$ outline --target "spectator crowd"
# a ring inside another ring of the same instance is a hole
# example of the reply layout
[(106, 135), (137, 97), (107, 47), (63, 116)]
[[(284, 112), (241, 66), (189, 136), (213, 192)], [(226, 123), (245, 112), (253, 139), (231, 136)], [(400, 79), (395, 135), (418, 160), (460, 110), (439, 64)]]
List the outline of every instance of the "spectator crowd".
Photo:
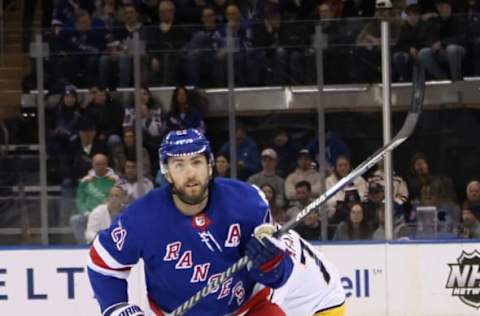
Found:
[(142, 56), (142, 81), (147, 86), (174, 86), (183, 85), (201, 87), (227, 86), (227, 30), (231, 31), (233, 38), (235, 84), (241, 86), (313, 84), (316, 76), (315, 68), (314, 35), (316, 25), (321, 25), (324, 35), (324, 75), (326, 83), (376, 82), (380, 80), (380, 21), (385, 20), (391, 23), (393, 79), (397, 81), (408, 81), (411, 75), (407, 66), (415, 61), (421, 63), (431, 79), (440, 80), (445, 79), (462, 80), (465, 75), (480, 76), (480, 62), (478, 57), (480, 38), (480, 2), (476, 0), (312, 0), (292, 1), (259, 0), (255, 1), (227, 0), (172, 1), (168, 0), (57, 0), (52, 15), (51, 28), (45, 31), (44, 39), (49, 45), (50, 56), (46, 62), (47, 85), (54, 90), (68, 83), (84, 88), (91, 88), (93, 84), (114, 90), (119, 87), (131, 87), (133, 79), (132, 45), (133, 35), (136, 31), (147, 49)]
[[(51, 91), (61, 91), (60, 101), (47, 112), (47, 142), (49, 154), (57, 158), (62, 187), (75, 197), (75, 206), (70, 221), (76, 239), (79, 243), (90, 242), (99, 230), (105, 228), (124, 207), (150, 190), (165, 183), (158, 169), (158, 146), (167, 131), (194, 127), (203, 133), (208, 132), (196, 92), (183, 86), (221, 86), (226, 84), (226, 64), (227, 29), (231, 30), (234, 37), (235, 82), (239, 85), (300, 84), (315, 80), (311, 65), (315, 58), (312, 48), (315, 25), (321, 22), (324, 33), (328, 35), (325, 50), (325, 78), (328, 83), (372, 81), (379, 77), (380, 32), (378, 20), (390, 20), (392, 27), (394, 78), (399, 81), (410, 80), (408, 63), (421, 62), (430, 78), (461, 80), (466, 73), (480, 74), (476, 59), (478, 47), (480, 7), (477, 1), (393, 1), (388, 0), (366, 1), (258, 1), (254, 2), (217, 0), (183, 1), (158, 0), (116, 1), (71, 0), (56, 2), (51, 28), (45, 35), (52, 56), (46, 61)], [(299, 143), (284, 129), (275, 130), (267, 145), (260, 148), (245, 126), (239, 125), (236, 131), (236, 166), (238, 178), (256, 185), (263, 191), (276, 221), (283, 223), (294, 217), (324, 190), (332, 187), (352, 170), (351, 152), (339, 134), (327, 133), (325, 184), (320, 183), (318, 143), (316, 137)], [(396, 238), (480, 238), (480, 181), (465, 183), (466, 201), (458, 201), (450, 177), (433, 173), (426, 155), (416, 152), (412, 157), (410, 174), (393, 178), (394, 206), (394, 230)], [(327, 239), (340, 240), (383, 239), (385, 230), (385, 183), (383, 165), (378, 163), (377, 168), (366, 176), (355, 179), (326, 203)], [(111, 92), (119, 87), (131, 87), (133, 70), (130, 52), (134, 31), (146, 42), (147, 53), (142, 57), (144, 87), (140, 90), (140, 107), (122, 106), (111, 97)], [(322, 215), (313, 211), (296, 229), (304, 238), (318, 240), (322, 235)], [(216, 148), (214, 177), (228, 177), (230, 173), (230, 145), (227, 141)], [(168, 108), (157, 101), (150, 91), (150, 86), (176, 85)], [(137, 157), (135, 146), (135, 122), (139, 118), (143, 139), (142, 157)], [(88, 100), (80, 100), (76, 87), (89, 88)], [(137, 177), (137, 163), (142, 163), (144, 175)], [(474, 67), (463, 67), (466, 60), (472, 60)]]

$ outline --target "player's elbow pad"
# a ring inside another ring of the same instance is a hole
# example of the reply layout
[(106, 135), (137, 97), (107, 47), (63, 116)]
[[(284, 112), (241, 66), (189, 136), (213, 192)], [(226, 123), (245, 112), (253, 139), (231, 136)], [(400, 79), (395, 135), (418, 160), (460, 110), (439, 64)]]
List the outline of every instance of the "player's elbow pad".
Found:
[(145, 316), (144, 312), (142, 310), (139, 306), (132, 304), (124, 303), (120, 303), (110, 307), (105, 310), (102, 316), (121, 316), (125, 315), (132, 316)]

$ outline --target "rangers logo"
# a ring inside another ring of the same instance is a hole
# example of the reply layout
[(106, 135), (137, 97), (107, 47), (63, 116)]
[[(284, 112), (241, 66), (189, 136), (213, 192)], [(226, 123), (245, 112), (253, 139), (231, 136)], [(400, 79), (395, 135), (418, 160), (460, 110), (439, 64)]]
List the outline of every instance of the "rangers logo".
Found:
[(197, 215), (192, 218), (192, 226), (197, 229), (201, 231), (203, 231), (207, 230), (211, 222), (207, 215), (206, 215), (202, 213)]
[(447, 289), (452, 289), (452, 296), (458, 296), (463, 303), (477, 309), (480, 309), (480, 251), (475, 250), (470, 253), (463, 251), (459, 258), (457, 259), (457, 263), (448, 264), (450, 268), (450, 272), (446, 286)]
[(117, 249), (120, 251), (122, 250), (127, 233), (126, 229), (123, 228), (121, 223), (119, 220), (118, 225), (119, 226), (112, 230), (111, 235), (112, 239), (115, 243)]

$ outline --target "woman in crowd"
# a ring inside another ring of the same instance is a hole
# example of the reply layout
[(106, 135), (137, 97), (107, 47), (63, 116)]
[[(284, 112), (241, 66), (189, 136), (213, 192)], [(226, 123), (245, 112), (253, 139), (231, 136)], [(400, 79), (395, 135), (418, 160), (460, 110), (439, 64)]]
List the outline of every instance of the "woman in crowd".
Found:
[(172, 96), (171, 103), (170, 112), (168, 116), (168, 130), (178, 130), (190, 128), (194, 128), (198, 130), (203, 133), (205, 133), (205, 123), (201, 111), (197, 108), (195, 104), (192, 104), (191, 99), (185, 87), (181, 86), (175, 89)]
[(220, 153), (215, 156), (214, 175), (214, 177), (229, 177), (230, 175), (230, 165), (229, 158), (227, 154)]
[(286, 214), (283, 209), (276, 204), (276, 192), (274, 188), (270, 185), (266, 184), (263, 184), (260, 189), (265, 195), (265, 197), (269, 204), (273, 220), (281, 224), (285, 223), (288, 219)]
[(364, 209), (361, 203), (352, 203), (349, 208), (349, 215), (347, 219), (339, 224), (337, 227), (333, 240), (369, 240), (372, 236), (372, 230), (364, 215)]

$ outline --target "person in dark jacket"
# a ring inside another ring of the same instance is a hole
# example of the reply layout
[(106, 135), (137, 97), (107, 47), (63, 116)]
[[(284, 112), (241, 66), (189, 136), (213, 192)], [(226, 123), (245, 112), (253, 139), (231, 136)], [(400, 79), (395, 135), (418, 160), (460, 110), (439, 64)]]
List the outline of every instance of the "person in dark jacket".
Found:
[(138, 7), (130, 3), (123, 6), (124, 23), (120, 25), (115, 25), (112, 33), (109, 37), (107, 48), (107, 52), (100, 57), (99, 66), (99, 71), (100, 83), (104, 86), (111, 88), (120, 87), (127, 87), (131, 86), (132, 74), (133, 68), (132, 59), (128, 52), (129, 46), (132, 46), (134, 32), (138, 32), (140, 40), (146, 40), (147, 29), (143, 24), (137, 8)]
[(210, 70), (214, 67), (215, 56), (218, 45), (216, 38), (217, 26), (217, 19), (215, 11), (212, 7), (205, 7), (202, 11), (202, 28), (195, 32), (189, 42), (185, 46), (185, 57), (186, 62), (185, 69), (186, 67), (187, 84), (197, 86), (202, 86), (211, 87), (213, 84), (213, 75)]
[(465, 48), (466, 36), (466, 28), (462, 18), (452, 15), (452, 8), (449, 0), (440, 0), (436, 2), (436, 6), (439, 16), (430, 19), (427, 24), (427, 32), (430, 36), (427, 43), (428, 46), (421, 49), (418, 54), (419, 59), (434, 79), (443, 79), (448, 78), (447, 74), (439, 64), (445, 61), (448, 65), (451, 80), (462, 80), (462, 63), (466, 52)]
[(170, 0), (164, 0), (159, 3), (158, 8), (159, 23), (149, 28), (147, 34), (147, 50), (149, 53), (147, 59), (149, 64), (147, 73), (148, 79), (148, 84), (152, 86), (161, 85), (175, 85), (178, 79), (177, 67), (178, 57), (178, 51), (184, 46), (188, 39), (188, 33), (177, 23), (175, 15), (176, 9), (174, 2)]
[(393, 65), (399, 82), (403, 82), (409, 80), (411, 76), (410, 67), (408, 67), (410, 64), (418, 60), (418, 52), (424, 45), (426, 40), (425, 25), (421, 20), (421, 11), (419, 5), (409, 5), (405, 10), (407, 17), (406, 21), (401, 25), (399, 37), (393, 57)]
[(68, 30), (69, 45), (68, 57), (74, 60), (73, 68), (68, 70), (77, 76), (73, 82), (78, 86), (84, 86), (96, 81), (98, 71), (98, 61), (101, 53), (104, 51), (106, 42), (106, 32), (104, 22), (96, 18), (92, 18), (88, 12), (83, 10), (77, 10), (75, 17), (75, 24), (74, 28)]
[(97, 136), (99, 140), (108, 144), (109, 148), (111, 148), (121, 143), (122, 127), (124, 112), (123, 107), (115, 102), (109, 95), (105, 87), (97, 85), (90, 89), (91, 102), (87, 106), (83, 112), (92, 119), (96, 127)]
[(70, 153), (66, 150), (73, 139), (77, 136), (81, 115), (81, 110), (79, 105), (77, 92), (75, 87), (71, 85), (67, 85), (59, 102), (54, 109), (47, 112), (47, 124), (48, 128), (47, 133), (47, 137), (48, 151), (52, 158), (58, 158), (60, 175), (64, 180), (68, 175), (70, 167), (69, 158)]

